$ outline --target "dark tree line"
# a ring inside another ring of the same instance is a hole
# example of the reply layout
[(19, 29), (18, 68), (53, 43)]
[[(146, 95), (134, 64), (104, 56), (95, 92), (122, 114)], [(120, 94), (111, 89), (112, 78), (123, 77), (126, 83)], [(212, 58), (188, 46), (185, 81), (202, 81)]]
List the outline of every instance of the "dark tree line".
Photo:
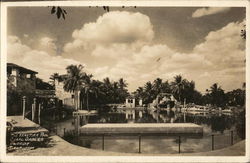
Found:
[(176, 75), (178, 76), (175, 76), (172, 82), (166, 81), (161, 80), (163, 79), (158, 78), (156, 79), (152, 82), (148, 81), (144, 86), (140, 87), (139, 86), (135, 92), (133, 92), (133, 93), (137, 99), (142, 99), (145, 104), (147, 104), (152, 103), (159, 93), (172, 93), (176, 100), (183, 104), (185, 100), (186, 104), (190, 103), (193, 103), (199, 105), (206, 105), (208, 104), (219, 107), (232, 106), (244, 106), (245, 104), (245, 92), (244, 83), (242, 89), (238, 89), (225, 93), (225, 91), (216, 83), (215, 83), (208, 89), (207, 89), (205, 94), (203, 95), (198, 91), (195, 88), (195, 82), (193, 81), (187, 81), (189, 80), (183, 78), (181, 75)]
[(102, 81), (94, 79), (92, 74), (88, 74), (82, 70), (85, 68), (81, 65), (70, 65), (65, 69), (67, 70), (67, 74), (62, 76), (56, 73), (51, 76), (51, 78), (54, 82), (56, 78), (57, 79), (62, 82), (64, 83), (64, 90), (68, 92), (76, 93), (80, 90), (81, 101), (83, 101), (84, 105), (84, 107), (88, 109), (89, 105), (98, 105), (116, 103), (123, 103), (129, 94), (127, 88), (127, 82), (122, 78), (121, 78), (117, 81), (112, 81), (107, 77)]
[(147, 104), (152, 103), (155, 98), (156, 98), (158, 94), (163, 93), (168, 93), (173, 94), (174, 98), (183, 103), (185, 99), (186, 103), (194, 103), (201, 104), (201, 100), (202, 96), (195, 88), (195, 82), (193, 81), (188, 81), (187, 79), (183, 79), (182, 75), (177, 75), (172, 82), (166, 81), (161, 80), (163, 79), (158, 78), (156, 79), (152, 82), (148, 81), (143, 87), (138, 87), (138, 89), (134, 92), (133, 93), (137, 99), (142, 99), (145, 104)]
[[(164, 81), (160, 78), (155, 79), (153, 82), (147, 81), (144, 86), (138, 87), (136, 91), (131, 94), (138, 100), (142, 98), (143, 104), (147, 104), (152, 103), (155, 98), (161, 93), (168, 93), (173, 94), (176, 100), (182, 104), (187, 103), (185, 104), (193, 103), (199, 105), (207, 105), (207, 104), (218, 107), (233, 106), (245, 106), (245, 83), (242, 88), (236, 89), (225, 93), (225, 92), (216, 82), (208, 89), (207, 89), (205, 94), (200, 93), (199, 91), (195, 89), (195, 82), (187, 80), (180, 75), (176, 75), (171, 83), (169, 80)], [(68, 74), (64, 75), (60, 75), (56, 73), (52, 74), (50, 79), (54, 82), (56, 78), (60, 80), (58, 81), (64, 82), (64, 87), (65, 91), (70, 92), (74, 92), (81, 91), (81, 98), (84, 102), (86, 108), (89, 105), (98, 105), (116, 103), (124, 103), (126, 98), (130, 95), (127, 89), (128, 83), (122, 78), (117, 81), (112, 81), (107, 77), (101, 81), (94, 79), (92, 74), (88, 74), (82, 70), (85, 68), (81, 65), (71, 65), (66, 68)]]

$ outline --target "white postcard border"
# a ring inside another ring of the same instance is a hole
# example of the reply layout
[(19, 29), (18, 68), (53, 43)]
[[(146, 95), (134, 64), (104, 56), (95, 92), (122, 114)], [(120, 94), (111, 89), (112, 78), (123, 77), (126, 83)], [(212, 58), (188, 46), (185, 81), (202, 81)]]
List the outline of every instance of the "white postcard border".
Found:
[(250, 101), (250, 87), (248, 84), (250, 83), (250, 79), (248, 74), (250, 74), (250, 60), (249, 51), (250, 47), (246, 46), (246, 135), (246, 156), (229, 157), (225, 156), (221, 157), (215, 156), (170, 156), (143, 156), (143, 154), (140, 156), (7, 156), (6, 153), (5, 141), (6, 119), (6, 67), (7, 33), (7, 7), (16, 6), (105, 6), (142, 6), (146, 7), (147, 6), (163, 6), (196, 7), (200, 6), (233, 7), (246, 7), (246, 24), (248, 24), (246, 28), (247, 33), (246, 44), (247, 45), (250, 45), (249, 24), (250, 15), (249, 6), (249, 1), (240, 0), (230, 1), (220, 0), (222, 1), (214, 1), (216, 0), (208, 1), (204, 0), (198, 1), (180, 1), (182, 0), (174, 1), (132, 1), (126, 0), (128, 1), (60, 1), (18, 2), (2, 2), (1, 5), (1, 90), (1, 100), (0, 98), (1, 106), (0, 114), (1, 126), (1, 135), (0, 139), (1, 143), (1, 157), (0, 161), (9, 162), (69, 162), (185, 162), (250, 162), (249, 153), (249, 149), (250, 145), (249, 138), (249, 131), (250, 117), (249, 113)]

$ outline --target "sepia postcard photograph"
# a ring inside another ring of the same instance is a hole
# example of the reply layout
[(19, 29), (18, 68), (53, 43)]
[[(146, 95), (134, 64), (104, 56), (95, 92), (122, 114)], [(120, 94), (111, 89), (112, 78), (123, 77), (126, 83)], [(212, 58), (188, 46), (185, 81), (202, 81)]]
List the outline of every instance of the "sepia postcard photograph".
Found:
[(247, 66), (249, 61), (247, 28), (249, 24), (249, 1), (231, 1), (220, 3), (216, 1), (193, 1), (193, 3), (168, 1), (103, 1), (19, 2), (1, 2), (1, 157), (0, 162), (79, 162), (160, 162), (175, 161), (244, 162), (250, 161), (248, 143), (249, 102), (247, 95)]

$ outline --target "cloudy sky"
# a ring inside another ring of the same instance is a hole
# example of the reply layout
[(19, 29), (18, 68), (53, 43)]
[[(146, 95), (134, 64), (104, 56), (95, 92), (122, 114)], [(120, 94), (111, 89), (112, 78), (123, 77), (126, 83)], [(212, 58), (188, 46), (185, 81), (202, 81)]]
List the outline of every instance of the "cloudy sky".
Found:
[(245, 8), (217, 8), (167, 7), (157, 7), (117, 8), (111, 7), (110, 12), (105, 12), (102, 8), (74, 7), (69, 8), (65, 7), (68, 13), (65, 20), (62, 19), (58, 20), (55, 15), (50, 15), (50, 7), (10, 7), (8, 10), (8, 30), (7, 59), (8, 61), (34, 70), (39, 72), (38, 76), (48, 82), (50, 75), (56, 72), (60, 74), (65, 74), (65, 66), (72, 64), (80, 64), (85, 65), (85, 71), (94, 75), (94, 78), (101, 80), (106, 77), (116, 80), (122, 77), (129, 83), (129, 91), (133, 91), (139, 86), (158, 77), (171, 81), (174, 75), (180, 74), (189, 80), (194, 80), (196, 84), (196, 89), (203, 92), (214, 83), (218, 83), (224, 89), (228, 91), (236, 88), (240, 88), (245, 80), (245, 42), (240, 36), (240, 32), (243, 28), (245, 23)]

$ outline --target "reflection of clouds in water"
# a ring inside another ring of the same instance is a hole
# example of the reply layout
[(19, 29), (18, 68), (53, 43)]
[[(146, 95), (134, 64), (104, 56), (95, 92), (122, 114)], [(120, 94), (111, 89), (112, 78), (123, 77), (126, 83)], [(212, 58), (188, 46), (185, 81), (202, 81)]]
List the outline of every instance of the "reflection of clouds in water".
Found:
[[(142, 153), (168, 153), (176, 153), (178, 149), (178, 145), (175, 141), (175, 139), (165, 138), (158, 138), (156, 139), (151, 137), (150, 139), (144, 137), (144, 139), (142, 136), (141, 143), (141, 149)], [(130, 153), (134, 153), (138, 152), (138, 138), (132, 137), (132, 139), (105, 139), (105, 150), (110, 151), (121, 152)], [(99, 140), (93, 140), (91, 144), (91, 148), (96, 149), (101, 149), (102, 142), (99, 138)]]
[[(196, 152), (211, 151), (211, 141), (212, 125), (217, 125), (215, 129), (220, 130), (212, 132), (219, 134), (222, 129), (224, 133), (228, 133), (231, 131), (225, 128), (230, 127), (235, 124), (235, 120), (233, 116), (221, 115), (213, 115), (212, 119), (210, 114), (204, 114), (194, 115), (186, 114), (186, 122), (193, 123), (198, 123), (203, 126), (204, 137), (200, 139), (182, 138), (181, 147), (181, 152)], [(178, 153), (178, 140), (159, 136), (142, 136), (141, 143), (141, 149), (142, 153)], [(105, 151), (123, 152), (130, 153), (138, 153), (138, 137), (132, 136), (125, 139), (105, 137)], [(152, 123), (157, 121), (157, 119), (162, 119), (166, 122), (170, 120), (170, 110), (162, 111), (155, 111), (144, 110), (142, 113), (136, 112), (135, 115), (135, 122), (150, 122)], [(91, 123), (95, 123), (102, 118), (108, 121), (120, 123), (126, 120), (126, 114), (125, 110), (124, 113), (116, 114), (108, 113), (104, 115), (93, 117)], [(223, 148), (230, 145), (230, 135), (226, 137), (224, 136), (215, 136), (215, 149)], [(102, 141), (101, 137), (90, 137), (86, 144), (90, 144), (90, 148), (101, 150), (102, 148)], [(67, 130), (74, 127), (71, 119), (65, 122), (58, 123), (58, 128), (62, 133), (64, 126)], [(177, 121), (184, 122), (184, 117), (183, 113), (179, 113), (174, 110), (174, 118), (177, 118)], [(140, 113), (142, 116), (140, 118)], [(221, 124), (217, 124), (220, 122)], [(85, 141), (81, 141), (82, 143)]]
[[(178, 138), (175, 139), (163, 136), (142, 136), (141, 143), (141, 149), (142, 153), (150, 153), (154, 154), (167, 153), (178, 153)], [(106, 137), (105, 140), (105, 150), (108, 151), (120, 152), (131, 153), (137, 153), (138, 151), (138, 137), (132, 136), (127, 136), (123, 138), (111, 137)], [(181, 152), (183, 153), (198, 152), (210, 151), (211, 149), (211, 136), (206, 136), (201, 139), (187, 138), (181, 138)], [(225, 135), (220, 135), (222, 136), (215, 136), (215, 149), (219, 149), (228, 146), (230, 146), (229, 136), (225, 137)], [(99, 138), (95, 137), (91, 137), (88, 139), (83, 139), (85, 144), (91, 143), (90, 144), (89, 148), (101, 150), (102, 148), (102, 140), (99, 136)], [(82, 142), (81, 140), (82, 144), (83, 146), (83, 140)]]
[(202, 124), (203, 128), (203, 134), (206, 135), (212, 133), (212, 131), (211, 127), (206, 124)]
[(155, 138), (153, 139), (142, 139), (142, 143), (143, 147), (142, 148), (143, 153), (175, 153), (175, 148), (173, 151), (173, 147), (178, 145), (174, 142), (174, 139), (167, 138), (169, 139), (163, 138), (159, 138), (155, 139)]
[(189, 153), (187, 152), (198, 152), (207, 151), (211, 150), (211, 138), (207, 137), (208, 138), (198, 139), (186, 139), (186, 142), (182, 142), (181, 147), (181, 151)]
[(105, 149), (110, 150), (108, 151), (121, 152), (133, 153), (138, 152), (138, 139), (133, 139), (133, 137), (130, 139), (109, 139), (105, 140)]

